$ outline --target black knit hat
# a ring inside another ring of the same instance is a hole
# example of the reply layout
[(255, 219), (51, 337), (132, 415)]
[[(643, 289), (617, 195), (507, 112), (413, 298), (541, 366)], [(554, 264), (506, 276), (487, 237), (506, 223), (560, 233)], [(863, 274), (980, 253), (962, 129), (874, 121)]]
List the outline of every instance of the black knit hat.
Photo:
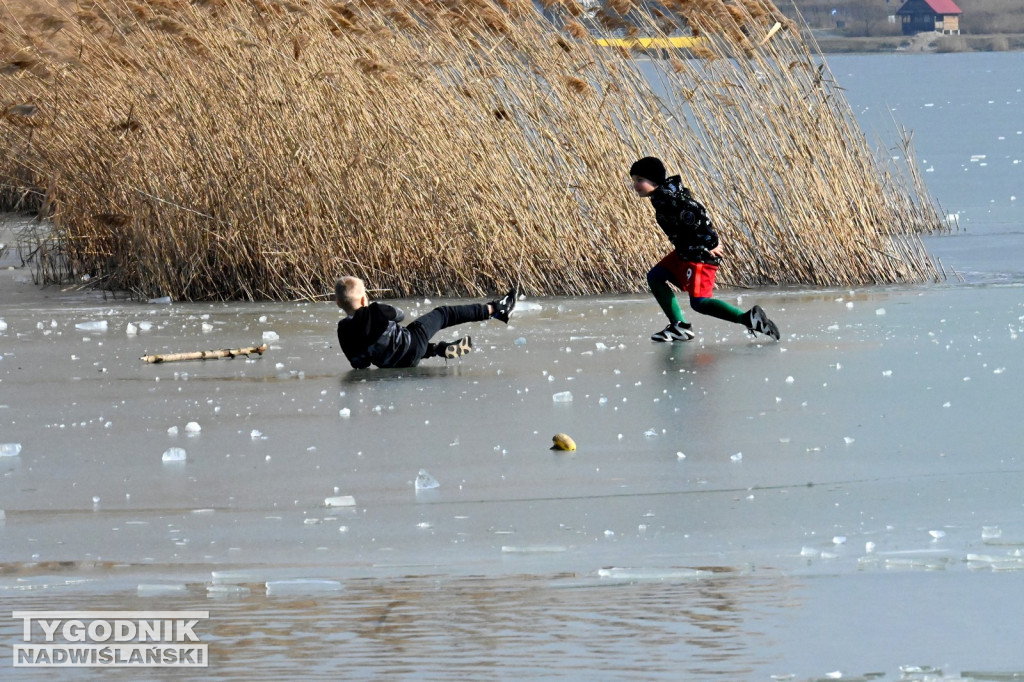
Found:
[(628, 174), (632, 176), (637, 176), (646, 179), (659, 186), (665, 183), (666, 177), (666, 170), (664, 164), (660, 159), (648, 156), (640, 159), (633, 163)]

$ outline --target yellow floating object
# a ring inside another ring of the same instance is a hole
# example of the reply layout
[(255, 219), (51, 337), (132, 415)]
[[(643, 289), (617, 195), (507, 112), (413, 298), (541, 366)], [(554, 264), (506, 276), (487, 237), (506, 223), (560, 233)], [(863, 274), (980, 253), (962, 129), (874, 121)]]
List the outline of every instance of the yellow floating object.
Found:
[(594, 40), (597, 45), (605, 47), (615, 47), (653, 49), (691, 49), (707, 42), (703, 37), (667, 37), (661, 38), (639, 37), (637, 38), (604, 38)]
[(551, 448), (553, 450), (566, 451), (576, 451), (576, 445), (573, 439), (565, 433), (558, 433), (552, 437), (553, 444)]

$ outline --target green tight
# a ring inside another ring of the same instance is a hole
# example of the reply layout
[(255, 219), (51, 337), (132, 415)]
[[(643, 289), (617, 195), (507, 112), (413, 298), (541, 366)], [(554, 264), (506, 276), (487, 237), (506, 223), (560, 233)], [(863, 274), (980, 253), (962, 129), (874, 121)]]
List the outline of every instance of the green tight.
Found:
[[(740, 309), (722, 300), (708, 297), (698, 298), (690, 296), (690, 307), (697, 312), (730, 322), (747, 325), (747, 314)], [(649, 284), (651, 291), (659, 305), (671, 322), (678, 322), (687, 323), (675, 295), (667, 281), (649, 278)]]

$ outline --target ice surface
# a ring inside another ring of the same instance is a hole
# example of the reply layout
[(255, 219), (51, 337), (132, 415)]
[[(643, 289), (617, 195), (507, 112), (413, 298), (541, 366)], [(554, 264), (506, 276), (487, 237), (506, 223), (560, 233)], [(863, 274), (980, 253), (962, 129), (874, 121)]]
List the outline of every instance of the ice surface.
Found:
[(429, 472), (424, 469), (420, 469), (415, 480), (415, 490), (428, 490), (438, 488), (440, 484)]

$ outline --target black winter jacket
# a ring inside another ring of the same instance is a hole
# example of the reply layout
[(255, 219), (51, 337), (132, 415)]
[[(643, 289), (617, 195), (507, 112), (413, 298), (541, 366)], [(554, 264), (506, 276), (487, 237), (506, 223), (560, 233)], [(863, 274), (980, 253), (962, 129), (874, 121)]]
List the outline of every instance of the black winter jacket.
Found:
[(375, 302), (359, 309), (353, 314), (339, 321), (337, 331), (341, 347), (353, 368), (362, 369), (372, 364), (378, 367), (407, 366), (407, 358), (412, 346), (411, 334), (407, 329), (399, 325), (405, 318), (404, 312), (390, 305)]
[(669, 177), (648, 196), (655, 210), (657, 223), (669, 238), (681, 258), (685, 261), (718, 265), (722, 260), (712, 255), (708, 252), (718, 246), (719, 242), (717, 234), (704, 206), (693, 198), (688, 188), (683, 186), (679, 175)]

